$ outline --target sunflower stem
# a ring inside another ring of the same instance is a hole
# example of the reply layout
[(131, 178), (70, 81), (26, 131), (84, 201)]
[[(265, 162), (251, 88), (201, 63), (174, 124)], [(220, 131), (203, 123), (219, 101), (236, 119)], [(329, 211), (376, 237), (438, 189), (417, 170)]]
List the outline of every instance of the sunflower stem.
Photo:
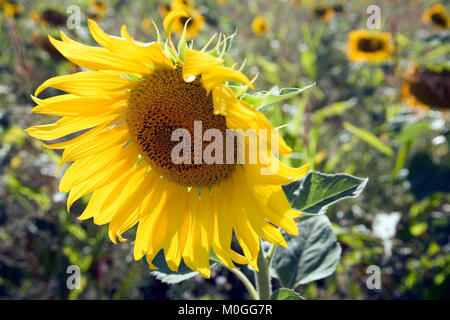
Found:
[(248, 291), (251, 296), (253, 300), (259, 300), (259, 296), (255, 288), (251, 282), (242, 272), (237, 269), (233, 268), (234, 269), (229, 269), (244, 285)]
[(260, 300), (269, 300), (271, 295), (271, 286), (270, 263), (270, 257), (265, 257), (262, 247), (261, 248), (258, 255), (258, 266), (259, 272), (255, 272), (256, 281), (257, 285), (257, 289)]

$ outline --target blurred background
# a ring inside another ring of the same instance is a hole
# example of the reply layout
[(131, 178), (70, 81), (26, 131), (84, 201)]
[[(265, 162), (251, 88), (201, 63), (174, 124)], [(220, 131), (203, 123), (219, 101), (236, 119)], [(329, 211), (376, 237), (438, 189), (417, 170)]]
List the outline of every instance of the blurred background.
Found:
[[(189, 0), (191, 21), (188, 30), (197, 49), (206, 44), (214, 33), (236, 34), (230, 53), (229, 64), (246, 62), (243, 71), (250, 79), (259, 73), (254, 89), (262, 90), (316, 85), (301, 95), (264, 109), (264, 113), (280, 130), (295, 153), (289, 161), (293, 166), (311, 162), (314, 169), (327, 173), (343, 172), (371, 179), (361, 197), (333, 206), (328, 212), (343, 249), (340, 265), (331, 277), (299, 287), (298, 292), (307, 299), (448, 299), (450, 295), (450, 63), (449, 2), (394, 0), (389, 1), (239, 0)], [(108, 34), (119, 35), (121, 25), (125, 24), (135, 39), (146, 42), (157, 40), (154, 23), (162, 30), (162, 19), (174, 3), (161, 0), (124, 1), (0, 0), (0, 299), (249, 299), (244, 286), (225, 268), (214, 268), (210, 280), (198, 276), (173, 287), (152, 277), (144, 261), (133, 262), (132, 251), (135, 228), (128, 232), (129, 241), (114, 246), (107, 238), (106, 226), (96, 226), (90, 221), (77, 220), (86, 203), (79, 200), (68, 214), (65, 205), (66, 195), (58, 191), (59, 180), (53, 177), (60, 157), (60, 150), (45, 149), (40, 142), (26, 135), (23, 130), (31, 125), (49, 123), (52, 119), (30, 113), (34, 104), (30, 97), (39, 84), (50, 77), (79, 71), (78, 67), (65, 60), (48, 42), (47, 34), (58, 37), (60, 30), (73, 39), (91, 45), (95, 44), (87, 29), (87, 19), (95, 19)], [(69, 290), (66, 285), (68, 265), (80, 266), (82, 278), (81, 290)], [(378, 265), (381, 270), (381, 290), (367, 288), (367, 266)], [(46, 90), (48, 96), (57, 91)]]

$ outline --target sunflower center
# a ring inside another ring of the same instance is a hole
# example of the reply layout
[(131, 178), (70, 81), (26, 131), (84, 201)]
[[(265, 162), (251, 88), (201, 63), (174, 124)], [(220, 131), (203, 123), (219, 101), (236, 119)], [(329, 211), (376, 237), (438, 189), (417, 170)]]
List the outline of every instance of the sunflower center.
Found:
[[(188, 30), (191, 25), (192, 25), (193, 21), (192, 17), (181, 17), (180, 20), (181, 24), (184, 26), (186, 25), (186, 27)], [(187, 23), (187, 25), (185, 24)]]
[(377, 39), (360, 39), (358, 42), (358, 49), (359, 51), (368, 52), (376, 52), (382, 50), (384, 46), (384, 43), (381, 41)]
[(445, 18), (442, 14), (438, 13), (435, 13), (431, 15), (431, 19), (436, 25), (441, 26), (446, 26), (447, 24), (447, 22)]
[(436, 108), (449, 109), (450, 107), (450, 72), (443, 72), (439, 73), (426, 70), (427, 71), (416, 71), (413, 77), (415, 79), (409, 82), (411, 92), (414, 97), (426, 105)]
[[(196, 154), (204, 152), (209, 143), (203, 143), (199, 145), (196, 141), (198, 134), (198, 124), (201, 123), (201, 134), (210, 129), (215, 129), (221, 131), (222, 137), (226, 137), (226, 120), (224, 116), (214, 115), (212, 98), (203, 87), (198, 79), (186, 84), (182, 77), (182, 70), (178, 68), (174, 70), (158, 70), (147, 76), (137, 83), (131, 92), (128, 103), (129, 107), (128, 122), (131, 137), (143, 158), (148, 161), (152, 168), (159, 171), (162, 175), (177, 183), (189, 186), (211, 186), (216, 184), (230, 176), (234, 169), (234, 164), (218, 163), (207, 164), (203, 160), (200, 164), (194, 158)], [(173, 139), (173, 132), (178, 129), (182, 129), (190, 134), (190, 147), (189, 151), (190, 160), (183, 163), (174, 163), (172, 153), (175, 147), (180, 144), (179, 140)], [(223, 152), (222, 159), (226, 159), (226, 139), (224, 138), (221, 145)], [(214, 139), (210, 143), (215, 143)]]
[(327, 9), (323, 8), (315, 8), (314, 10), (315, 14), (319, 17), (323, 17), (327, 12)]

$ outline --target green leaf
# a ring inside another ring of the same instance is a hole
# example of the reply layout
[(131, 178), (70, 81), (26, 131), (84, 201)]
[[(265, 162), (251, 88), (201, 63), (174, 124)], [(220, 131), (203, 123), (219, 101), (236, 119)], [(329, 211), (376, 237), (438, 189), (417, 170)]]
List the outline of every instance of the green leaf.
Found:
[(329, 206), (346, 198), (355, 198), (363, 191), (368, 181), (368, 177), (364, 179), (341, 173), (332, 175), (325, 174), (315, 171), (310, 171), (305, 177), (282, 187), (292, 208), (307, 214), (321, 214), (325, 213)]
[(313, 114), (313, 121), (317, 123), (321, 123), (324, 119), (329, 117), (336, 116), (340, 115), (346, 111), (350, 108), (356, 105), (357, 99), (355, 98), (351, 98), (350, 100), (344, 101), (336, 102), (318, 110)]
[(277, 103), (295, 96), (299, 94), (303, 91), (310, 88), (315, 85), (315, 83), (310, 85), (303, 88), (287, 88), (279, 89), (278, 87), (274, 87), (273, 89), (268, 92), (259, 92), (254, 95), (245, 94), (240, 98), (245, 101), (254, 107), (258, 109)]
[(427, 222), (421, 222), (410, 226), (409, 228), (410, 232), (413, 236), (417, 237), (424, 233), (428, 228), (428, 226)]
[(246, 85), (236, 86), (232, 85), (228, 85), (228, 86), (234, 93), (238, 98), (242, 96), (248, 90), (248, 86)]
[(411, 124), (401, 131), (395, 138), (399, 143), (405, 143), (413, 141), (420, 137), (425, 133), (429, 131), (430, 131), (430, 125), (429, 121), (425, 120), (415, 122)]
[(393, 156), (394, 152), (390, 147), (385, 144), (377, 137), (372, 133), (362, 129), (356, 127), (347, 122), (344, 122), (344, 128), (357, 136), (364, 141), (380, 151), (381, 152), (389, 156)]
[[(155, 266), (160, 269), (151, 272), (151, 274), (164, 283), (170, 284), (174, 284), (191, 279), (192, 278), (199, 274), (197, 271), (194, 271), (189, 268), (182, 262), (181, 262), (177, 273), (168, 268), (162, 249), (156, 256), (152, 262)], [(214, 263), (210, 263), (212, 269), (214, 267), (218, 264)]]
[(314, 281), (325, 278), (334, 273), (339, 262), (341, 252), (341, 248), (332, 229), (331, 223), (327, 216), (323, 215), (307, 217), (296, 224), (299, 230), (299, 236), (285, 235), (288, 246), (287, 248), (279, 247), (276, 252), (273, 259), (272, 266), (276, 276), (284, 287), (295, 289), (299, 286)]
[(216, 46), (208, 52), (210, 54), (216, 57), (222, 57), (227, 54), (232, 45), (234, 39), (237, 34), (237, 31), (229, 36), (225, 37), (222, 41), (220, 36), (219, 40)]
[(188, 24), (192, 18), (189, 18), (188, 21), (186, 21), (185, 25), (184, 25), (182, 34), (178, 44), (178, 53), (179, 57), (183, 62), (185, 59), (187, 45), (186, 36), (186, 29)]
[(285, 288), (280, 288), (272, 293), (270, 300), (306, 300), (296, 292), (294, 290)]

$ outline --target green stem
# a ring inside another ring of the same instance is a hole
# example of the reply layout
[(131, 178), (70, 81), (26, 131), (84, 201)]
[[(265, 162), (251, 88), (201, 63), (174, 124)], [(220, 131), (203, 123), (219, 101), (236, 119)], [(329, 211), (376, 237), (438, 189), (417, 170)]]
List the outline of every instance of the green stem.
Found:
[(258, 266), (259, 272), (255, 272), (257, 287), (258, 292), (260, 300), (269, 300), (271, 295), (271, 285), (270, 268), (270, 264), (268, 259), (264, 255), (263, 250), (261, 246), (258, 257)]
[(274, 245), (272, 245), (269, 250), (267, 256), (267, 261), (269, 268), (270, 268), (272, 260), (278, 246)]
[(244, 285), (253, 299), (255, 300), (259, 300), (259, 296), (256, 290), (251, 282), (242, 272), (237, 269), (233, 268), (234, 269), (229, 269)]

